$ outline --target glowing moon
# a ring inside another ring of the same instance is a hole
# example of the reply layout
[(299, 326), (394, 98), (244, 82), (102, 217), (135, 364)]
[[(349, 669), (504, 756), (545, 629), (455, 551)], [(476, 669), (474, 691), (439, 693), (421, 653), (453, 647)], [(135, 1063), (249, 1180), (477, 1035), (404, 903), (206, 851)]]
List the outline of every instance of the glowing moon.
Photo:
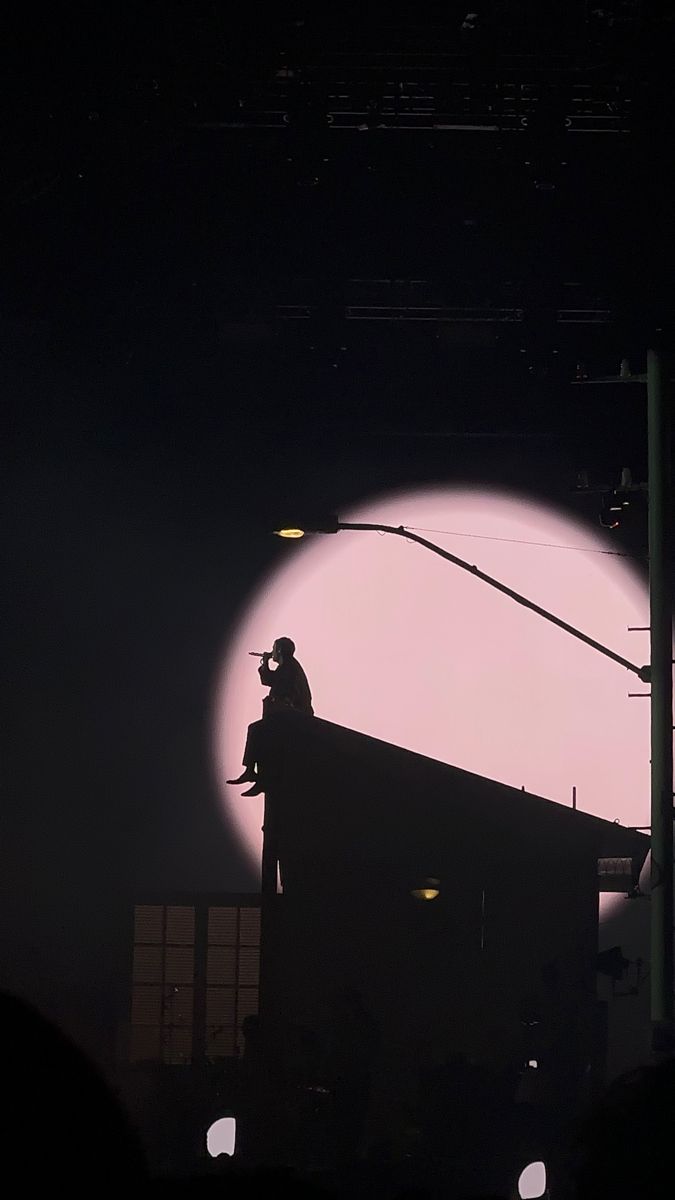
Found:
[[(288, 561), (268, 578), (254, 598), (228, 647), (214, 702), (214, 758), (224, 811), (254, 864), (260, 862), (262, 800), (242, 798), (224, 779), (239, 773), (247, 723), (260, 717), (263, 692), (250, 651), (270, 649), (275, 636), (291, 636), (310, 681), (317, 716), (570, 806), (574, 785), (579, 809), (628, 825), (649, 824), (649, 704), (627, 694), (647, 690), (634, 675), (473, 577), (423, 549), (394, 536), (343, 532), (285, 544)], [(387, 495), (341, 515), (342, 520), (378, 522), (434, 531), (423, 535), (466, 559), (633, 662), (641, 664), (649, 659), (648, 634), (628, 631), (626, 627), (648, 625), (648, 590), (628, 560), (597, 552), (617, 547), (608, 535), (519, 495), (478, 489), (436, 489)]]

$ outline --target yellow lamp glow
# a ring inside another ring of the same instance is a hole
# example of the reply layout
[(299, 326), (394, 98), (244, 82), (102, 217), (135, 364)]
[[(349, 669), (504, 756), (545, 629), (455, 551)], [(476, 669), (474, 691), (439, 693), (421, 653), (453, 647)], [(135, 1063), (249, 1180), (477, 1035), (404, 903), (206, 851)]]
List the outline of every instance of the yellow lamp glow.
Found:
[(273, 532), (278, 536), (290, 539), (296, 539), (301, 538), (305, 535), (305, 531), (301, 529), (292, 527), (285, 527), (281, 529)]
[(426, 878), (422, 886), (411, 889), (411, 895), (415, 898), (420, 900), (431, 901), (438, 897), (440, 890), (440, 880), (433, 878)]

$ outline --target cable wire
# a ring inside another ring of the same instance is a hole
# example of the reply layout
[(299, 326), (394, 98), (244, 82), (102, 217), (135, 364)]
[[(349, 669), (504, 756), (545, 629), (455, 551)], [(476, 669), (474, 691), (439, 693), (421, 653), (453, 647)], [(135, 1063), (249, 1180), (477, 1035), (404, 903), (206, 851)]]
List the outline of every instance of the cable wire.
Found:
[(647, 561), (648, 555), (634, 555), (629, 553), (591, 547), (577, 547), (554, 543), (547, 543), (520, 539), (499, 537), (492, 535), (482, 535), (457, 531), (404, 526), (412, 532), (427, 532), (452, 536), (495, 541), (514, 544), (520, 544), (546, 548), (557, 548), (572, 551), (594, 553), (625, 558), (643, 559)]

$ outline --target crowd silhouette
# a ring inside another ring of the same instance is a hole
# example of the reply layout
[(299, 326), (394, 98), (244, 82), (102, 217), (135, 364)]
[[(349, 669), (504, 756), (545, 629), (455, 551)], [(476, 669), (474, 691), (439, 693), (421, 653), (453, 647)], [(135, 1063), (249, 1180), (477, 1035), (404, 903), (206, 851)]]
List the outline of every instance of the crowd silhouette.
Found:
[[(379, 1195), (389, 1197), (510, 1199), (525, 1152), (518, 1140), (525, 1130), (507, 1117), (516, 1074), (488, 1071), (459, 1054), (420, 1074), (420, 1102), (399, 1145), (375, 1141), (367, 1145), (365, 1136), (372, 1068), (377, 1058), (379, 1032), (359, 993), (345, 989), (332, 997), (330, 1034), (323, 1047), (312, 1031), (298, 1027), (290, 1039), (294, 1069), (289, 1075), (267, 1045), (258, 1018), (248, 1018), (234, 1102), (237, 1114), (237, 1147), (234, 1157), (207, 1158), (205, 1144), (190, 1168), (161, 1180), (168, 1190), (210, 1189), (231, 1197), (276, 1194), (280, 1187), (298, 1197)], [(142, 1185), (152, 1181), (140, 1136), (108, 1084), (70, 1040), (22, 1000), (3, 994), (0, 1007), (4, 1020), (6, 1103), (2, 1126), (6, 1169), (17, 1164), (24, 1184), (77, 1187)], [(566, 1125), (561, 1150), (541, 1149), (549, 1159), (548, 1197), (552, 1200), (622, 1200), (664, 1195), (675, 1166), (675, 1059), (669, 1058), (659, 1064), (646, 1065), (614, 1081), (599, 1101)]]

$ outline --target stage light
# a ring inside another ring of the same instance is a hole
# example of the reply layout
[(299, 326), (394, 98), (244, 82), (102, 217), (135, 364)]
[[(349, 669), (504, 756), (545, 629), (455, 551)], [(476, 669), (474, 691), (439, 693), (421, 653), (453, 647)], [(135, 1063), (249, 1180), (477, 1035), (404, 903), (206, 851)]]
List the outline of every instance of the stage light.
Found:
[[(568, 796), (569, 754), (575, 763), (576, 790), (594, 816), (620, 817), (623, 825), (648, 823), (642, 804), (649, 787), (649, 765), (632, 710), (614, 676), (598, 670), (599, 691), (578, 688), (578, 670), (584, 678), (589, 650), (552, 629), (540, 638), (509, 602), (465, 572), (443, 575), (436, 557), (377, 535), (332, 538), (314, 534), (313, 512), (300, 500), (280, 502), (264, 529), (299, 528), (306, 534), (276, 562), (273, 573), (251, 597), (227, 652), (214, 699), (213, 746), (224, 817), (231, 824), (255, 870), (259, 870), (262, 820), (257, 805), (244, 806), (223, 783), (241, 757), (241, 733), (260, 704), (260, 681), (246, 652), (282, 627), (291, 630), (311, 673), (312, 689), (320, 699), (321, 717), (431, 758), (449, 760), (462, 769), (519, 787), (523, 781), (518, 730), (527, 727), (546, 748), (530, 766), (529, 791), (542, 796)], [(370, 522), (460, 532), (482, 568), (565, 617), (577, 611), (597, 631), (606, 627), (607, 613), (625, 613), (625, 624), (642, 625), (646, 594), (643, 582), (623, 558), (533, 547), (522, 540), (606, 551), (597, 517), (600, 495), (594, 495), (593, 527), (546, 510), (534, 498), (477, 489), (433, 488), (388, 496), (339, 514), (342, 522)], [(482, 737), (474, 709), (478, 697), (491, 708), (491, 738)], [(616, 735), (616, 752), (598, 756), (595, 738), (605, 728)], [(528, 684), (512, 691), (511, 644)], [(633, 633), (625, 633), (617, 624), (618, 649), (630, 656)], [(470, 633), (484, 624), (498, 631), (494, 644)], [(415, 870), (402, 883), (403, 901), (420, 881)], [(448, 534), (438, 540), (461, 554), (465, 541)], [(499, 678), (499, 687), (475, 690), (477, 678)], [(414, 704), (401, 703), (401, 681), (416, 695)], [(446, 629), (450, 594), (454, 616), (439, 647), (439, 630)], [(448, 719), (453, 723), (453, 750), (448, 749)], [(439, 664), (427, 678), (426, 659)], [(495, 535), (516, 538), (516, 543), (492, 540)], [(603, 913), (621, 898), (609, 896)], [(428, 904), (418, 916), (434, 917)], [(447, 697), (448, 672), (455, 682)], [(503, 706), (505, 693), (514, 703)]]
[(423, 881), (421, 885), (416, 887), (411, 890), (411, 895), (416, 899), (427, 901), (433, 900), (437, 898), (440, 892), (440, 880), (429, 877)]
[(305, 530), (295, 527), (285, 527), (281, 529), (273, 531), (276, 536), (289, 539), (298, 539), (305, 536)]

